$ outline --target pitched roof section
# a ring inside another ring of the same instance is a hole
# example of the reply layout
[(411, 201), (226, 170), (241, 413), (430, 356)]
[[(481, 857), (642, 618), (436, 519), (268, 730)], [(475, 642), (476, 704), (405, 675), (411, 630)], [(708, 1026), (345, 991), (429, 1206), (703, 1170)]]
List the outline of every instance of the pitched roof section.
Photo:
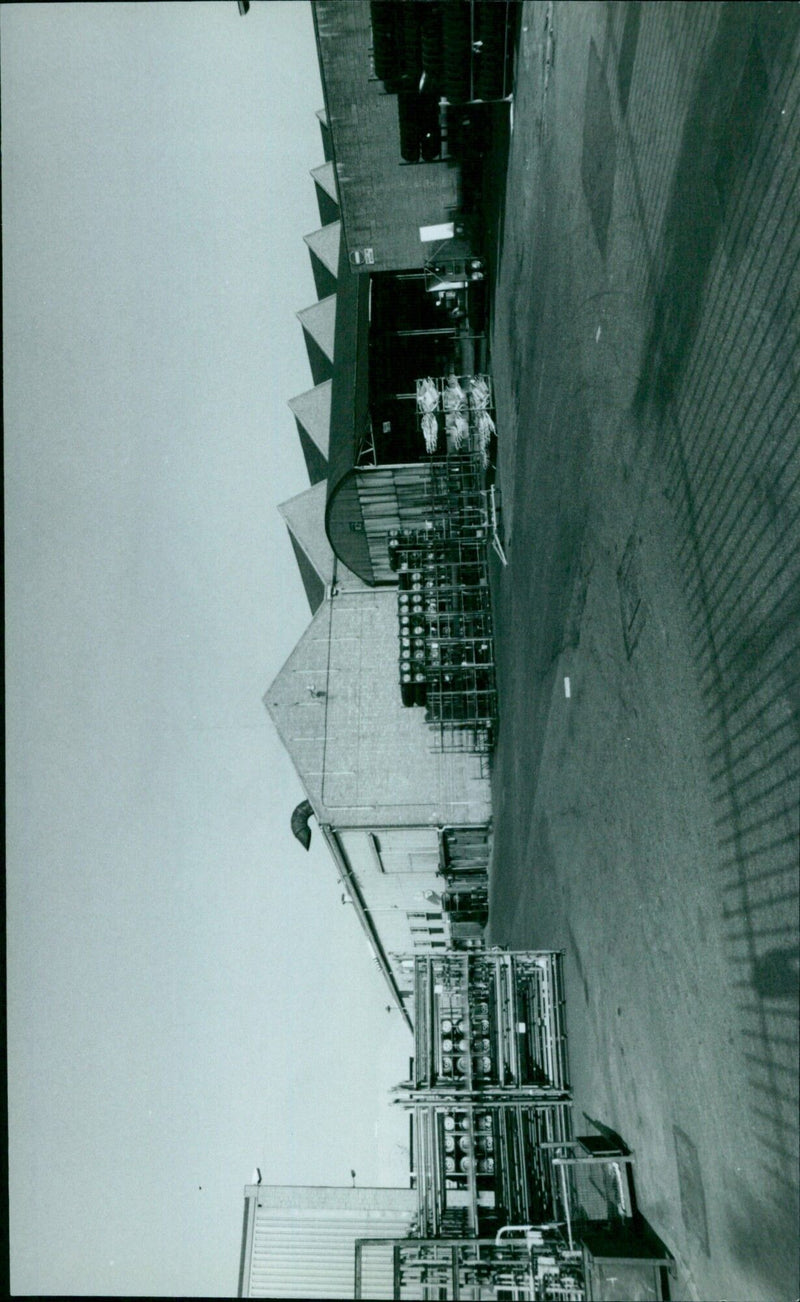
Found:
[(331, 362), (334, 356), (334, 345), (337, 295), (333, 294), (318, 302), (298, 311), (296, 315), (301, 324), (323, 351)]
[(263, 697), (263, 702), (292, 761), (318, 820), (329, 821), (323, 816), (322, 785), (324, 762), (326, 708), (324, 695), (327, 683), (330, 603), (323, 602), (318, 608), (310, 624)]
[(316, 256), (333, 277), (337, 276), (339, 257), (339, 248), (341, 236), (341, 221), (334, 221), (305, 236), (304, 239), (312, 254)]
[(339, 218), (339, 208), (335, 169), (332, 161), (311, 170), (311, 175), (314, 181), (318, 207), (322, 226), (337, 222)]
[(348, 828), (484, 822), (492, 813), (489, 779), (481, 773), (479, 756), (434, 751), (423, 711), (403, 707), (396, 679), (397, 649), (397, 609), (394, 589), (359, 588), (324, 601), (263, 700), (296, 768), (319, 822)]
[(311, 255), (311, 269), (314, 273), (314, 282), (318, 298), (325, 298), (330, 294), (336, 294), (336, 271), (339, 264), (339, 243), (341, 239), (341, 221), (332, 221), (325, 227), (321, 227), (304, 238)]
[(288, 404), (299, 425), (300, 424), (326, 460), (328, 455), (331, 409), (332, 380), (328, 380), (291, 399)]
[(324, 516), (327, 491), (327, 484), (323, 481), (281, 504), (278, 508), (292, 536), (305, 555), (323, 584), (332, 582), (334, 556), (324, 528)]
[(316, 387), (333, 378), (333, 369), (335, 326), (337, 311), (337, 296), (332, 294), (307, 308), (295, 313), (303, 328), (304, 337), (313, 382)]
[(325, 586), (292, 532), (290, 530), (289, 537), (312, 614), (314, 614), (324, 600), (325, 594)]
[[(324, 523), (326, 499), (326, 482), (318, 482), (310, 488), (281, 504), (278, 508), (287, 525), (296, 554), (313, 613), (317, 610), (316, 589), (310, 593), (303, 565), (310, 566), (321, 585), (331, 584), (334, 580), (335, 557), (326, 533)], [(366, 588), (364, 582), (339, 561), (336, 565), (335, 577), (337, 589), (351, 591)]]
[[(319, 210), (319, 220), (324, 227), (329, 227), (335, 221), (339, 221), (339, 205), (321, 185), (315, 185), (314, 190), (317, 195), (317, 206)], [(333, 163), (326, 163), (326, 167), (334, 167)]]
[(302, 425), (296, 421), (298, 433), (310, 484), (315, 485), (323, 480), (327, 481), (328, 471), (328, 465), (326, 460), (315, 443), (311, 439)]
[(338, 195), (334, 165), (332, 161), (311, 169), (311, 175), (317, 185), (327, 193), (330, 198), (334, 200), (338, 206)]

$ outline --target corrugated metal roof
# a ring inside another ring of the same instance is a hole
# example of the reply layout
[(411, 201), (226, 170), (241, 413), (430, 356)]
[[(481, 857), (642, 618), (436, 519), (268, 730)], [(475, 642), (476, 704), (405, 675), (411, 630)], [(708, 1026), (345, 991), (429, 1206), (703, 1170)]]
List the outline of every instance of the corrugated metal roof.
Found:
[[(354, 1292), (355, 1242), (357, 1238), (404, 1237), (408, 1232), (412, 1215), (385, 1217), (377, 1221), (351, 1216), (335, 1220), (308, 1217), (301, 1220), (276, 1219), (268, 1213), (261, 1220), (261, 1213), (257, 1211), (250, 1263), (249, 1296), (261, 1296), (353, 1298)], [(370, 1291), (364, 1296), (391, 1299), (393, 1295), (392, 1265), (386, 1261), (372, 1260), (369, 1272)]]
[[(296, 1298), (353, 1298), (355, 1281), (355, 1243), (357, 1239), (406, 1237), (417, 1209), (417, 1193), (409, 1189), (312, 1189), (259, 1186), (246, 1189), (251, 1231), (248, 1260), (244, 1264), (243, 1295), (253, 1297)], [(394, 1296), (391, 1251), (372, 1255), (362, 1279), (363, 1297), (388, 1300)]]

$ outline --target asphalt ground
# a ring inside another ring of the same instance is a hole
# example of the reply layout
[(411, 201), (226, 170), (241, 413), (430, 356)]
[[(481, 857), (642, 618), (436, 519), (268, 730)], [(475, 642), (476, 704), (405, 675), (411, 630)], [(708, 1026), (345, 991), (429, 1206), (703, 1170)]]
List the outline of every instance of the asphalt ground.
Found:
[(491, 336), (499, 434), (497, 472), (508, 566), (494, 572), (501, 724), (493, 768), (495, 835), (490, 891), (490, 939), (512, 947), (565, 948), (572, 1079), (577, 1107), (619, 1132), (634, 1150), (638, 1205), (676, 1257), (675, 1297), (775, 1302), (798, 1297), (798, 797), (800, 781), (800, 419), (798, 350), (800, 277), (800, 8), (795, 4), (524, 4)]

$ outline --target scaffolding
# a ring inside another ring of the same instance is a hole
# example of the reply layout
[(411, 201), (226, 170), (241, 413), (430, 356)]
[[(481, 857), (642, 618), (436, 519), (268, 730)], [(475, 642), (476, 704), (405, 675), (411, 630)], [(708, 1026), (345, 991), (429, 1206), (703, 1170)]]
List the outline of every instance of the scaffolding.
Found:
[(550, 1145), (569, 1144), (571, 1136), (571, 1105), (568, 1100), (556, 1101), (546, 1098), (515, 1100), (496, 1094), (494, 1098), (469, 1099), (453, 1091), (449, 1099), (441, 1094), (439, 1101), (406, 1100), (404, 1105), (414, 1116), (414, 1151), (418, 1195), (420, 1232), (432, 1236), (448, 1235), (448, 1217), (454, 1210), (463, 1214), (467, 1234), (493, 1233), (507, 1223), (540, 1224), (554, 1222), (559, 1206), (558, 1179)]
[(363, 1297), (363, 1281), (373, 1261), (385, 1263), (386, 1274), (391, 1269), (394, 1282), (394, 1297), (400, 1300), (467, 1299), (471, 1302), (495, 1301), (498, 1297), (535, 1302), (584, 1302), (585, 1297), (579, 1253), (569, 1260), (555, 1244), (545, 1257), (535, 1257), (526, 1241), (458, 1238), (444, 1240), (428, 1238), (399, 1240), (364, 1239), (356, 1242), (356, 1298)]
[(558, 1173), (554, 1160), (572, 1141), (561, 952), (512, 953), (493, 951), (420, 956), (404, 961), (413, 965), (415, 996), (415, 1054), (411, 1080), (399, 1089), (400, 1101), (413, 1115), (414, 1168), (417, 1175), (420, 1234), (433, 1236), (452, 1235), (452, 1218), (460, 1217), (460, 1231), (477, 1236), (509, 1222), (541, 1222), (555, 1219), (559, 1196)]
[(568, 1096), (569, 1082), (562, 951), (533, 951), (511, 952), (494, 950), (473, 954), (452, 953), (416, 957), (414, 964), (416, 1054), (413, 1081), (413, 1089), (432, 1091), (458, 1084), (470, 1089), (474, 1081), (484, 1090), (538, 1097), (542, 1091), (552, 1091), (557, 1096)]
[(575, 1238), (590, 1225), (620, 1226), (634, 1217), (630, 1178), (634, 1158), (630, 1151), (596, 1136), (577, 1137), (569, 1143), (552, 1145), (554, 1169), (558, 1178), (558, 1205), (566, 1223), (566, 1233), (570, 1248), (575, 1247)]
[(428, 468), (428, 519), (422, 529), (389, 532), (390, 565), (398, 574), (399, 663), (403, 705), (422, 705), (440, 751), (467, 751), (489, 755), (494, 745), (498, 713), (494, 641), (489, 580), (489, 506), (479, 459), (471, 453), (452, 455), (432, 460)]
[(374, 1238), (355, 1240), (355, 1297), (375, 1296), (367, 1281), (378, 1273), (393, 1280), (392, 1297), (402, 1302), (439, 1302), (443, 1299), (482, 1302), (502, 1298), (520, 1302), (591, 1302), (592, 1298), (632, 1302), (668, 1300), (671, 1295), (669, 1278), (673, 1271), (673, 1261), (658, 1242), (642, 1243), (629, 1235), (604, 1245), (607, 1250), (599, 1254), (594, 1250), (601, 1246), (592, 1235), (578, 1247), (570, 1250), (556, 1226), (518, 1227), (518, 1237), (472, 1238), (460, 1235), (395, 1239)]
[(391, 1270), (397, 1299), (515, 1299), (519, 1302), (589, 1302), (591, 1298), (668, 1299), (672, 1260), (666, 1247), (635, 1209), (631, 1173), (633, 1155), (613, 1132), (595, 1122), (599, 1134), (574, 1137), (566, 1037), (562, 951), (494, 951), (400, 956), (400, 966), (413, 973), (415, 1051), (408, 1080), (397, 1088), (397, 1101), (411, 1113), (412, 1172), (419, 1204), (413, 1233), (405, 1239), (359, 1241), (356, 1246), (356, 1297), (362, 1297), (366, 1273), (379, 1257), (387, 1277)]

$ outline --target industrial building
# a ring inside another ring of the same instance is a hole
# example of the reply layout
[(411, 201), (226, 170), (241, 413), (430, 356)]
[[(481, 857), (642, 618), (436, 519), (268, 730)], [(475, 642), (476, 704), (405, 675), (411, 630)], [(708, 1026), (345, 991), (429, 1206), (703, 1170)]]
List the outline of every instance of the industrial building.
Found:
[[(333, 316), (329, 275), (338, 251), (335, 317), (335, 369), (330, 390), (304, 403), (317, 423), (323, 402), (329, 419), (325, 438), (328, 485), (325, 526), (336, 557), (371, 585), (397, 582), (388, 567), (385, 540), (388, 528), (415, 528), (424, 516), (428, 495), (427, 451), (415, 404), (416, 382), (421, 377), (482, 373), (486, 363), (486, 288), (476, 182), (479, 166), (446, 130), (447, 114), (468, 112), (458, 100), (509, 88), (505, 72), (498, 86), (476, 67), (472, 50), (485, 48), (484, 62), (498, 59), (498, 40), (509, 67), (516, 7), (508, 4), (367, 4), (357, 0), (315, 0), (313, 10), (325, 109), (320, 114), (327, 170), (315, 172), (322, 220), (330, 224), (309, 239), (320, 303), (303, 318), (315, 387), (329, 379), (322, 336), (329, 337)], [(413, 87), (422, 79), (440, 107), (445, 130), (437, 135), (438, 147), (415, 158), (402, 150), (398, 112), (410, 100), (418, 106)], [(445, 72), (448, 57), (468, 78)], [(491, 106), (472, 102), (472, 119)], [(305, 427), (305, 442), (316, 443)], [(439, 447), (445, 447), (443, 420)]]
[[(357, 375), (368, 376), (376, 351), (358, 330), (368, 325), (385, 353), (395, 338), (368, 309), (381, 295), (373, 295), (369, 278), (351, 274), (338, 205), (337, 171), (330, 159), (312, 171), (322, 226), (306, 238), (319, 299), (297, 313), (306, 345), (313, 386), (289, 401), (308, 472), (309, 487), (281, 505), (312, 614), (312, 621), (263, 699), (299, 774), (307, 799), (301, 834), (307, 838), (312, 815), (329, 848), (347, 900), (354, 906), (394, 1000), (410, 1023), (411, 985), (402, 981), (394, 955), (411, 950), (438, 951), (452, 944), (481, 945), (486, 914), (487, 870), (491, 847), (491, 801), (487, 756), (462, 745), (448, 748), (421, 709), (409, 708), (401, 690), (401, 647), (398, 581), (388, 546), (391, 524), (424, 521), (438, 504), (419, 490), (434, 483), (412, 391), (413, 462), (388, 466), (389, 481), (401, 484), (402, 513), (371, 515), (376, 527), (363, 533), (364, 502), (377, 503), (384, 466), (363, 466), (364, 492), (346, 450), (353, 447), (354, 412), (368, 391), (353, 385)], [(432, 338), (425, 331), (413, 336), (422, 361)], [(331, 154), (328, 114), (319, 114), (324, 147)], [(368, 548), (381, 557), (381, 581), (377, 583)], [(442, 336), (453, 349), (455, 326), (446, 325)], [(481, 577), (484, 614), (488, 605), (488, 578)], [(423, 286), (418, 292), (426, 306), (430, 298)]]
[[(362, 0), (314, 0), (313, 11), (331, 157), (335, 159), (344, 236), (350, 265), (358, 273), (420, 270), (441, 241), (438, 228), (471, 211), (473, 196), (469, 166), (469, 144), (476, 139), (469, 129), (480, 117), (476, 100), (502, 100), (509, 91), (516, 6), (497, 0), (485, 5), (452, 0), (447, 4), (367, 4)], [(474, 252), (474, 236), (468, 221), (450, 243), (449, 252), (461, 258)], [(488, 76), (478, 64), (494, 64)]]
[[(251, 1185), (245, 1186), (243, 1227), (237, 1297), (353, 1299), (356, 1240), (407, 1235), (416, 1213), (416, 1194), (411, 1188), (367, 1188)], [(364, 1282), (370, 1298), (389, 1299), (394, 1298), (392, 1269), (382, 1259), (365, 1267)]]

